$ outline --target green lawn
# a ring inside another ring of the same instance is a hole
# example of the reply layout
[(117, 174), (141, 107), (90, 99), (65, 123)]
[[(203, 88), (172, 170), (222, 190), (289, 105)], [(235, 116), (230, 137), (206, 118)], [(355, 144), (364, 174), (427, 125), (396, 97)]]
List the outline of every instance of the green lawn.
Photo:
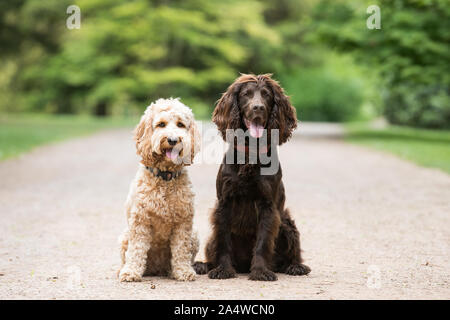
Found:
[(54, 115), (10, 115), (0, 114), (0, 160), (12, 157), (30, 150), (34, 147), (47, 143), (55, 142), (74, 137), (86, 135), (102, 129), (125, 127), (133, 127), (138, 121), (138, 119), (130, 118), (126, 119), (112, 118), (95, 118), (86, 116)]
[(347, 132), (346, 140), (350, 142), (359, 144), (385, 151), (395, 154), (402, 158), (409, 160), (426, 167), (438, 168), (450, 174), (450, 131), (446, 130), (430, 130), (393, 126), (381, 129), (375, 129), (363, 124), (350, 124), (346, 126)]

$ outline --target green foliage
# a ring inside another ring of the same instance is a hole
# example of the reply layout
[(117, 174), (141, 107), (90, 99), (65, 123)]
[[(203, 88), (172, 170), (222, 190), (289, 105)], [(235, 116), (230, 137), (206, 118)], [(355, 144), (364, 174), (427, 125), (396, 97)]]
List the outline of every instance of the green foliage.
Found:
[(439, 85), (435, 86), (419, 85), (412, 85), (400, 83), (386, 93), (385, 100), (385, 115), (392, 123), (399, 124), (423, 127), (436, 128), (450, 128), (450, 96), (449, 91)]
[(292, 103), (296, 106), (298, 114), (299, 120), (326, 121), (343, 121), (354, 120), (358, 115), (362, 99), (361, 92), (355, 84), (344, 82), (321, 68), (319, 69), (310, 69), (298, 70), (297, 74), (288, 75), (283, 82), (287, 84), (286, 89), (288, 93), (292, 92), (291, 99)]
[[(208, 0), (162, 1), (134, 0), (80, 0), (72, 2), (81, 8), (82, 21), (80, 30), (65, 30), (66, 9), (67, 2), (62, 1), (56, 5), (53, 0), (46, 0), (40, 6), (32, 1), (22, 1), (21, 5), (6, 9), (27, 21), (37, 13), (42, 21), (30, 19), (30, 23), (43, 25), (43, 33), (55, 42), (48, 46), (38, 46), (33, 37), (23, 40), (25, 44), (37, 52), (33, 55), (21, 51), (21, 56), (32, 55), (32, 60), (26, 61), (10, 58), (20, 72), (14, 73), (16, 91), (21, 97), (20, 103), (15, 102), (6, 107), (11, 110), (22, 104), (24, 110), (58, 113), (84, 113), (101, 115), (138, 113), (152, 100), (162, 96), (174, 96), (187, 97), (194, 109), (202, 110), (202, 114), (209, 113), (214, 103), (232, 80), (241, 72), (276, 72), (286, 66), (284, 56), (294, 57), (295, 53), (284, 49), (287, 40), (277, 28), (281, 21), (273, 17), (274, 27), (269, 26), (263, 15), (271, 8), (279, 8), (273, 0), (260, 2), (251, 0), (212, 1)], [(50, 6), (49, 15), (36, 9), (26, 9), (32, 7)], [(60, 13), (58, 27), (52, 29), (55, 11)], [(285, 1), (285, 5), (295, 6), (295, 1)], [(298, 15), (293, 13), (292, 18), (298, 24)], [(21, 22), (16, 19), (14, 26), (18, 27)], [(13, 49), (20, 51), (19, 46)]]
[(383, 151), (392, 153), (400, 157), (414, 162), (426, 167), (438, 168), (450, 174), (450, 131), (446, 130), (430, 130), (393, 126), (377, 129), (371, 128), (364, 124), (352, 124), (347, 126), (347, 141), (363, 145)]
[[(440, 128), (450, 127), (449, 68), (450, 7), (447, 0), (384, 0), (374, 1), (314, 0), (227, 0), (74, 0), (18, 0), (0, 2), (0, 111), (7, 111), (109, 115), (138, 115), (150, 101), (160, 97), (181, 97), (201, 117), (209, 117), (215, 102), (228, 85), (240, 73), (273, 73), (290, 94), (302, 120), (320, 120), (343, 121), (373, 114), (379, 104), (383, 106), (383, 113), (393, 123)], [(366, 7), (377, 3), (381, 9), (381, 30), (368, 30), (366, 26)], [(81, 29), (67, 30), (66, 25), (66, 7), (76, 3), (81, 9)], [(353, 55), (351, 62), (335, 59), (335, 49)], [(369, 66), (370, 72), (361, 72), (359, 65)], [(375, 87), (372, 79), (380, 79)]]
[[(448, 48), (450, 41), (450, 7), (447, 0), (387, 0), (355, 2), (323, 0), (316, 8), (314, 18), (323, 22), (317, 24), (317, 30), (323, 40), (341, 50), (355, 53), (360, 62), (368, 64), (379, 73), (383, 80), (380, 86), (383, 94), (384, 115), (393, 123), (435, 128), (450, 128), (450, 52)], [(369, 4), (377, 4), (381, 10), (381, 30), (368, 30), (365, 25), (368, 16), (365, 10)]]
[(16, 0), (12, 1), (0, 1), (0, 30), (1, 54), (3, 57), (8, 56), (16, 56), (19, 52), (24, 55), (23, 60), (30, 62), (44, 52), (55, 52), (58, 48), (62, 35), (64, 35), (65, 23), (63, 23), (66, 16), (66, 9), (72, 1), (67, 0), (42, 0), (38, 1), (22, 0)]
[(361, 79), (361, 75), (352, 64), (351, 59), (347, 59), (329, 54), (321, 58), (324, 62), (315, 66), (310, 66), (302, 68), (297, 68), (282, 77), (282, 81), (288, 94), (290, 95), (291, 101), (296, 108), (298, 116), (300, 120), (315, 121), (330, 121), (334, 122), (349, 121), (360, 118), (361, 114), (361, 105), (363, 101), (365, 93), (364, 83)]

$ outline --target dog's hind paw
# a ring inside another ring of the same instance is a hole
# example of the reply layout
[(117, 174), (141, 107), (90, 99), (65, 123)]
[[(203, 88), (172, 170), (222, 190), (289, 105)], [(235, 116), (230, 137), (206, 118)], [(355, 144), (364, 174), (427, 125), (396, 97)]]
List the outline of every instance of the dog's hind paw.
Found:
[(266, 268), (262, 269), (258, 269), (252, 270), (249, 276), (249, 280), (260, 281), (276, 281), (277, 279), (277, 277), (275, 273), (270, 270)]
[(203, 262), (198, 262), (198, 261), (194, 263), (193, 266), (194, 269), (197, 274), (202, 275), (208, 273), (208, 264)]
[(219, 266), (211, 270), (208, 274), (209, 278), (212, 279), (225, 279), (232, 278), (236, 277), (236, 273), (234, 269), (232, 267), (226, 268), (220, 265)]
[(310, 267), (306, 266), (308, 265), (300, 264), (292, 264), (286, 269), (285, 273), (289, 275), (297, 276), (306, 275), (310, 273), (311, 271)]

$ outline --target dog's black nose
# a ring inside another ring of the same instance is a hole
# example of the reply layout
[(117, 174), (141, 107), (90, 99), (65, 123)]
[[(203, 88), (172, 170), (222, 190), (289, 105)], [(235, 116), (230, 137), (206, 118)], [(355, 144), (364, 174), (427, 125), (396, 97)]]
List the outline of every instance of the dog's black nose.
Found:
[(253, 111), (255, 112), (259, 111), (263, 111), (264, 110), (264, 106), (262, 105), (254, 105), (253, 107)]
[(178, 140), (178, 138), (168, 138), (168, 143), (173, 146), (177, 144)]

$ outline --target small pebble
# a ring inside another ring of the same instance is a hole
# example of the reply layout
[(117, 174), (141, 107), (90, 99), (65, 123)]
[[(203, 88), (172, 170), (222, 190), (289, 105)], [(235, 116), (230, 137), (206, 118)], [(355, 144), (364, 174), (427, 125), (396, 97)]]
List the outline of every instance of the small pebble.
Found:
[(156, 287), (153, 283), (151, 286), (151, 289), (155, 289)]

